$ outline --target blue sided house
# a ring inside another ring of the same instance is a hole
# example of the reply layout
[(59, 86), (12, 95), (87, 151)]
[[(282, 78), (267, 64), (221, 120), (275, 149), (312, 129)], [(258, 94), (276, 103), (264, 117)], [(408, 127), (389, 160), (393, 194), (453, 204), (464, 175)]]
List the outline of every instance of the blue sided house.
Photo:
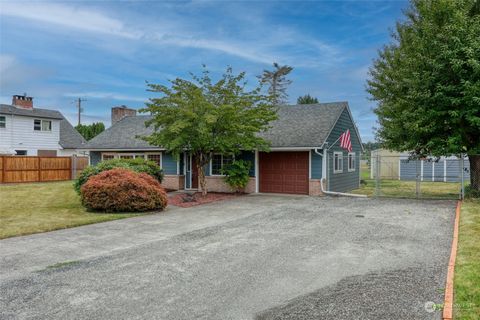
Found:
[[(324, 179), (324, 189), (329, 191), (346, 192), (358, 188), (360, 181), (360, 157), (363, 150), (360, 136), (347, 102), (336, 102), (305, 105), (287, 105), (278, 107), (279, 119), (271, 123), (271, 128), (267, 131), (258, 134), (271, 143), (270, 152), (246, 151), (234, 157), (251, 162), (250, 181), (245, 191), (251, 193), (255, 192), (318, 195), (322, 193), (321, 180)], [(89, 151), (91, 165), (103, 160), (117, 158), (134, 158), (141, 157), (157, 162), (163, 169), (165, 174), (164, 187), (171, 190), (194, 190), (199, 188), (197, 171), (192, 156), (187, 151), (177, 159), (160, 147), (151, 145), (137, 137), (151, 134), (153, 129), (145, 126), (145, 122), (150, 116), (132, 114), (132, 109), (125, 109), (129, 113), (118, 121), (114, 121), (112, 112), (112, 126), (108, 129), (87, 143), (86, 147)], [(219, 192), (231, 192), (221, 173), (222, 169), (232, 161), (232, 157), (220, 154), (213, 154), (210, 164), (206, 169), (206, 175), (208, 191)], [(351, 151), (340, 146), (340, 135), (348, 131), (350, 135)], [(115, 114), (118, 118), (118, 107)]]

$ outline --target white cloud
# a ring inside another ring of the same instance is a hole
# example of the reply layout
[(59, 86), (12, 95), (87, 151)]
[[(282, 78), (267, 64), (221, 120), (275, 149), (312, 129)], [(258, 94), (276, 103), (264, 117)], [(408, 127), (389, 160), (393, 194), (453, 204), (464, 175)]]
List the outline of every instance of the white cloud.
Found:
[[(295, 30), (287, 28), (273, 28), (269, 35), (256, 34), (253, 29), (248, 28), (245, 35), (238, 34), (235, 38), (245, 40), (232, 40), (232, 36), (217, 37), (213, 34), (208, 34), (208, 30), (196, 30), (185, 21), (162, 17), (155, 21), (139, 20), (134, 17), (122, 20), (130, 21), (129, 25), (97, 9), (62, 4), (43, 2), (0, 2), (0, 15), (35, 21), (46, 24), (54, 25), (69, 29), (101, 35), (114, 36), (145, 42), (151, 45), (202, 49), (216, 51), (257, 63), (272, 63), (273, 61), (307, 67), (328, 65), (330, 61), (338, 61), (338, 54), (334, 47), (316, 39), (308, 37)], [(268, 24), (260, 19), (256, 20), (265, 29)], [(55, 32), (64, 30), (56, 27)], [(315, 58), (311, 59), (313, 51)], [(303, 52), (296, 52), (299, 48)], [(161, 30), (152, 32), (151, 30)], [(116, 52), (119, 48), (115, 47)]]
[(91, 92), (86, 92), (66, 93), (65, 92), (64, 97), (78, 98), (79, 97), (85, 98), (106, 99), (110, 99), (124, 101), (132, 101), (145, 102), (149, 99), (136, 96), (133, 96), (121, 94), (113, 92), (99, 92), (93, 91)]
[(9, 16), (17, 18), (33, 20), (65, 27), (91, 32), (109, 34), (129, 38), (138, 38), (140, 35), (125, 29), (125, 27), (121, 21), (107, 16), (96, 11), (92, 10), (59, 4), (31, 2), (0, 2), (0, 15)]

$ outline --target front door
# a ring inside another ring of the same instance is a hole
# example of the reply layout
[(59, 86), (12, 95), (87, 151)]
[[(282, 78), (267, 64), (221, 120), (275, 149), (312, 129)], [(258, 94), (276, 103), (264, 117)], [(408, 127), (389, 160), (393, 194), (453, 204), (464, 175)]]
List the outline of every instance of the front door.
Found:
[(194, 189), (198, 189), (198, 169), (195, 163), (195, 156), (192, 155), (190, 158), (191, 158), (191, 188)]

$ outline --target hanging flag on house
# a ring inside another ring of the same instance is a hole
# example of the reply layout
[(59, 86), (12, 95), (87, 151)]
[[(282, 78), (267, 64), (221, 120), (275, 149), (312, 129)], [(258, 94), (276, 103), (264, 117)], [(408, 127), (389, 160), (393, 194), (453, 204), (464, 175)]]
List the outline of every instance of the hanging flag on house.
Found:
[(340, 139), (340, 147), (347, 150), (348, 152), (352, 152), (352, 148), (350, 132), (348, 128), (347, 131), (341, 134)]

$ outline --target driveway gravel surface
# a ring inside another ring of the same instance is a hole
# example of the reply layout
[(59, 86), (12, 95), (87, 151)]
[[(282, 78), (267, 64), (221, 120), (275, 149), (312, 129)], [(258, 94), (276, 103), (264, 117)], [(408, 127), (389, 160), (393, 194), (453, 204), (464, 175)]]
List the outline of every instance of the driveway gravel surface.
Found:
[(442, 303), (453, 228), (455, 202), (296, 196), (253, 195), (191, 208), (171, 208), (162, 213), (41, 234), (0, 240), (0, 319), (440, 319), (440, 312), (424, 308), (427, 302)]

